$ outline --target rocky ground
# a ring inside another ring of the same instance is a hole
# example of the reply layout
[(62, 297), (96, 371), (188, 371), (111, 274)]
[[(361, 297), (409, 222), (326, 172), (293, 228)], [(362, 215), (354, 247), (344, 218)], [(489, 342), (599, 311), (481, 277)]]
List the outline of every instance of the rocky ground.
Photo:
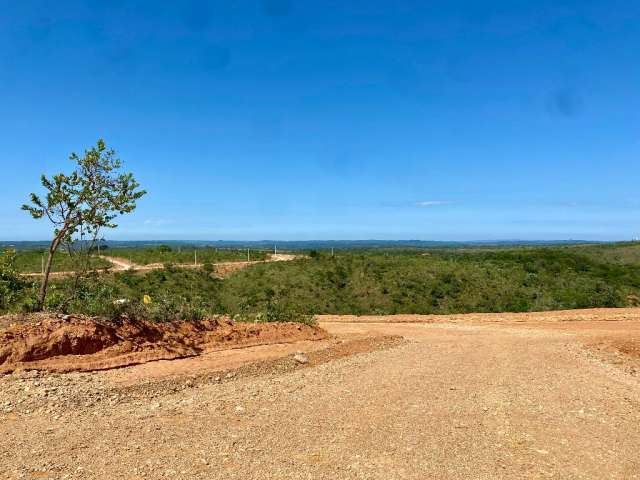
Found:
[(100, 479), (325, 478), (371, 479), (476, 478), (640, 478), (640, 458), (636, 452), (640, 439), (640, 382), (634, 350), (640, 336), (640, 322), (633, 316), (622, 319), (619, 311), (601, 311), (575, 321), (561, 313), (556, 319), (529, 317), (524, 321), (467, 321), (420, 323), (322, 323), (334, 335), (333, 339), (282, 346), (251, 347), (230, 353), (214, 352), (196, 358), (162, 362), (99, 372), (62, 374), (18, 372), (0, 377), (0, 478)]

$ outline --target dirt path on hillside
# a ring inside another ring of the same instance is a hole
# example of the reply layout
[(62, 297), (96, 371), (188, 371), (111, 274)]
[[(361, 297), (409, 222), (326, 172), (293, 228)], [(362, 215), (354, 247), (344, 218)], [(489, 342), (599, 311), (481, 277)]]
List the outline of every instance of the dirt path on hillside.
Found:
[[(296, 260), (303, 256), (288, 254), (269, 254), (265, 260), (247, 261), (234, 261), (213, 263), (212, 265), (215, 273), (222, 277), (241, 269), (249, 266), (258, 264)], [(111, 256), (100, 255), (99, 257), (111, 263), (110, 271), (130, 271), (144, 272), (166, 268), (164, 263), (157, 263), (141, 265), (124, 258)], [(183, 264), (172, 264), (175, 268), (192, 269), (202, 268), (205, 265), (201, 263), (185, 263)], [(76, 275), (73, 271), (50, 272), (51, 277), (64, 277)], [(37, 272), (32, 273), (21, 273), (26, 277), (41, 277), (43, 273)], [(96, 269), (97, 272), (106, 272), (106, 269)]]
[(99, 257), (111, 263), (113, 268), (112, 269), (116, 271), (131, 270), (135, 270), (141, 268), (141, 266), (124, 258), (109, 256), (102, 255)]
[[(148, 371), (155, 363), (108, 372), (41, 375), (26, 373), (0, 377), (0, 478), (151, 479), (263, 479), (425, 479), (640, 478), (640, 428), (640, 379), (634, 366), (639, 357), (629, 345), (640, 344), (639, 309), (529, 314), (525, 317), (476, 317), (465, 320), (441, 318), (427, 323), (347, 322), (335, 317), (320, 324), (336, 337), (324, 346), (299, 344), (299, 349), (307, 352), (309, 363), (295, 363), (288, 348), (284, 359), (255, 364), (236, 362), (226, 374), (220, 351), (206, 358), (213, 373), (179, 368), (159, 378)], [(373, 349), (366, 343), (385, 339), (398, 334), (406, 340)], [(269, 354), (269, 347), (252, 347), (243, 362)]]

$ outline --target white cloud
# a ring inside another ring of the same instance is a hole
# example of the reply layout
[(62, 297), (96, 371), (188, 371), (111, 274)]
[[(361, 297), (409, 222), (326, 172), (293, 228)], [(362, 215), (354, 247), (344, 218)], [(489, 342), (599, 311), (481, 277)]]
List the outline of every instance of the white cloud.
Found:
[(145, 226), (146, 225), (153, 226), (161, 226), (173, 223), (172, 221), (165, 219), (148, 219), (144, 221)]
[(419, 201), (414, 204), (417, 206), (423, 207), (432, 206), (447, 205), (453, 203), (449, 201), (427, 200), (429, 201)]

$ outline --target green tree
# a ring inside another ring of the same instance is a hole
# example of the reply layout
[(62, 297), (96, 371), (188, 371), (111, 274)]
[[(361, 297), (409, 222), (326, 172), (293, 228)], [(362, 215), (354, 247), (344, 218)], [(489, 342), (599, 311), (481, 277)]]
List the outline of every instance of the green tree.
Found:
[(70, 244), (79, 238), (83, 243), (85, 238), (97, 239), (101, 229), (118, 227), (113, 221), (119, 215), (132, 212), (136, 207), (136, 201), (146, 193), (135, 180), (131, 173), (121, 173), (121, 163), (114, 150), (108, 148), (103, 140), (99, 140), (95, 146), (85, 151), (82, 157), (72, 152), (69, 159), (76, 163), (76, 169), (70, 174), (59, 173), (49, 178), (42, 174), (41, 183), (46, 191), (44, 198), (31, 192), (29, 204), (22, 205), (22, 209), (28, 212), (35, 219), (47, 218), (53, 226), (53, 237), (49, 247), (48, 254), (38, 300), (38, 306), (40, 310), (44, 307), (53, 257), (62, 243)]

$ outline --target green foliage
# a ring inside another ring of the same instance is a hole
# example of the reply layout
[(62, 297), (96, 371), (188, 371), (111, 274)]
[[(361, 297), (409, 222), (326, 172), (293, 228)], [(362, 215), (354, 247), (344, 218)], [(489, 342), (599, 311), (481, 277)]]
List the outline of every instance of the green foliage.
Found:
[(122, 165), (113, 149), (108, 149), (103, 140), (98, 140), (97, 145), (86, 151), (82, 158), (75, 153), (70, 154), (70, 160), (76, 163), (76, 169), (70, 174), (59, 173), (48, 179), (45, 175), (41, 175), (41, 183), (46, 192), (44, 199), (33, 192), (30, 196), (30, 204), (25, 204), (21, 207), (37, 220), (46, 216), (54, 226), (56, 234), (63, 233), (65, 237), (70, 238), (82, 227), (87, 235), (92, 235), (102, 228), (114, 228), (118, 226), (112, 221), (119, 215), (132, 212), (136, 207), (136, 201), (147, 192), (138, 189), (140, 185), (134, 179), (132, 174), (118, 172)]
[(0, 254), (0, 311), (31, 309), (26, 301), (30, 293), (33, 293), (33, 284), (19, 276), (16, 266), (16, 258), (17, 254), (15, 250), (9, 249)]
[[(164, 270), (157, 270), (142, 274), (127, 271), (106, 276), (81, 278), (77, 287), (74, 279), (64, 279), (53, 282), (51, 294), (47, 300), (47, 308), (58, 311), (73, 312), (106, 317), (114, 319), (124, 315), (134, 318), (162, 321), (180, 319), (190, 320), (203, 319), (206, 315), (221, 311), (217, 291), (221, 281), (210, 277), (205, 271), (187, 270), (171, 268)], [(74, 298), (69, 302), (68, 296), (57, 293), (68, 292), (71, 288), (77, 288)], [(145, 295), (150, 296), (151, 302), (146, 304), (142, 301)]]
[(8, 249), (0, 254), (0, 278), (6, 281), (16, 281), (18, 278), (17, 273), (18, 273), (15, 267), (15, 263), (17, 254), (16, 250), (12, 249)]
[[(362, 314), (426, 313), (435, 314), (474, 312), (525, 311), (576, 308), (624, 306), (628, 304), (630, 295), (638, 295), (640, 288), (640, 269), (634, 266), (599, 263), (587, 257), (560, 249), (549, 248), (462, 252), (448, 251), (430, 251), (428, 255), (408, 251), (390, 252), (341, 252), (337, 257), (321, 256), (308, 260), (261, 265), (237, 272), (226, 281), (222, 293), (222, 302), (229, 311), (248, 309), (263, 310), (271, 302), (276, 301), (307, 313)], [(265, 294), (270, 289), (274, 294)]]
[(312, 314), (305, 311), (298, 306), (291, 303), (283, 302), (275, 298), (275, 291), (270, 288), (266, 288), (264, 292), (265, 303), (259, 306), (246, 303), (242, 304), (239, 312), (232, 309), (234, 319), (238, 321), (245, 321), (258, 323), (269, 322), (297, 322), (309, 325), (315, 325), (315, 321)]
[(15, 269), (15, 250), (7, 250), (2, 254), (0, 256), (0, 309), (5, 309), (16, 300), (17, 293), (22, 290), (23, 286), (19, 278)]
[(214, 271), (214, 267), (212, 263), (208, 262), (207, 262), (202, 265), (202, 270), (208, 274), (212, 274)]
[(53, 257), (61, 244), (65, 244), (71, 254), (76, 246), (80, 254), (77, 263), (85, 271), (90, 267), (89, 253), (98, 238), (101, 229), (118, 227), (113, 220), (119, 215), (132, 212), (136, 207), (136, 202), (147, 192), (141, 189), (131, 173), (120, 173), (121, 163), (113, 149), (108, 149), (103, 140), (98, 140), (97, 145), (85, 151), (83, 158), (72, 152), (70, 158), (77, 166), (71, 174), (58, 173), (50, 178), (41, 175), (41, 183), (46, 193), (44, 197), (31, 192), (29, 204), (25, 204), (21, 207), (35, 219), (47, 218), (53, 225), (53, 237), (49, 250), (38, 302), (40, 308), (44, 306)]
[[(70, 303), (65, 303), (65, 292), (70, 286), (72, 279), (58, 280), (53, 285), (48, 307), (115, 318), (122, 314), (160, 321), (179, 318), (194, 319), (213, 314), (226, 314), (243, 321), (288, 321), (311, 322), (313, 313), (351, 314), (383, 314), (406, 313), (441, 314), (476, 312), (526, 311), (636, 305), (640, 296), (640, 265), (634, 263), (610, 262), (577, 248), (554, 247), (550, 248), (529, 248), (456, 250), (342, 251), (333, 256), (320, 252), (312, 258), (293, 261), (259, 264), (236, 272), (224, 280), (213, 277), (206, 269), (186, 269), (172, 268), (140, 274), (128, 271), (82, 280), (77, 297)], [(151, 296), (151, 303), (143, 304), (143, 295)]]
[(611, 244), (591, 245), (584, 245), (564, 247), (564, 250), (584, 256), (596, 262), (605, 263), (611, 263), (621, 265), (633, 265), (640, 266), (640, 242), (623, 242)]
[[(45, 260), (47, 254), (39, 250), (31, 250), (29, 251), (20, 251), (16, 253), (15, 262), (15, 267), (18, 272), (23, 273), (38, 273), (42, 272), (43, 255)], [(65, 252), (60, 252), (54, 257), (51, 268), (51, 272), (68, 271), (76, 271), (78, 268), (78, 259)], [(111, 268), (111, 263), (103, 259), (94, 256), (89, 259), (90, 263), (90, 268), (95, 269)]]

